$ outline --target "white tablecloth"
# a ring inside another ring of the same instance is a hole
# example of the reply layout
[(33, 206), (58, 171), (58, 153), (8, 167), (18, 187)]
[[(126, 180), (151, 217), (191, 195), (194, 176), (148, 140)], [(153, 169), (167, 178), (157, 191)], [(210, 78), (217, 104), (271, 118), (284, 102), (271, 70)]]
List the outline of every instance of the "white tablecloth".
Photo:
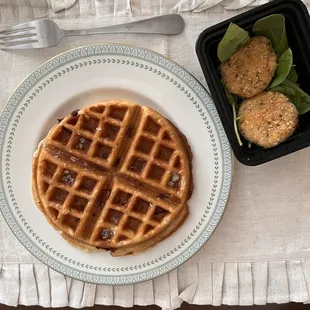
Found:
[[(310, 148), (256, 168), (246, 167), (236, 162), (233, 186), (230, 200), (221, 223), (210, 240), (197, 255), (184, 265), (171, 273), (146, 283), (121, 287), (98, 286), (73, 280), (51, 270), (35, 259), (18, 243), (0, 215), (0, 302), (9, 305), (37, 305), (58, 307), (63, 306), (83, 307), (98, 304), (126, 306), (156, 304), (165, 309), (177, 308), (184, 300), (190, 303), (201, 304), (251, 305), (256, 304), (296, 302), (308, 302), (310, 285), (310, 177)], [(203, 76), (195, 54), (194, 46), (198, 34), (204, 29), (253, 6), (265, 3), (267, 0), (104, 0), (49, 0), (49, 4), (44, 0), (0, 0), (0, 27), (4, 28), (14, 23), (36, 18), (47, 17), (55, 19), (60, 26), (67, 29), (99, 26), (122, 22), (142, 17), (175, 12), (182, 12), (186, 22), (186, 30), (180, 35), (171, 37), (152, 35), (114, 35), (75, 37), (63, 39), (58, 47), (42, 50), (29, 50), (14, 52), (0, 52), (0, 107), (4, 105), (10, 94), (22, 79), (41, 63), (53, 56), (68, 49), (87, 44), (107, 42), (129, 43), (153, 49), (172, 58), (182, 65), (204, 83)], [(305, 3), (310, 6), (310, 0)]]

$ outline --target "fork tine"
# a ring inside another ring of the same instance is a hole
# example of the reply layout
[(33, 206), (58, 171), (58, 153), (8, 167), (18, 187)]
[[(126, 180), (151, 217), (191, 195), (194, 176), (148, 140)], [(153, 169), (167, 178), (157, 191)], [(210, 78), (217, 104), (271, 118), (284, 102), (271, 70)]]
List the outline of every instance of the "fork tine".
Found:
[(22, 31), (13, 33), (0, 32), (0, 39), (8, 38), (9, 40), (10, 38), (14, 39), (14, 37), (23, 36), (25, 35), (30, 37), (35, 36), (37, 35), (35, 34), (37, 34), (35, 30), (24, 30), (26, 31)]
[(16, 25), (4, 30), (0, 31), (0, 34), (4, 32), (13, 32), (17, 31), (31, 28), (35, 29), (36, 27), (36, 23), (38, 22), (34, 21), (30, 21), (32, 22), (28, 22)]
[(43, 47), (38, 45), (40, 44), (36, 43), (27, 43), (29, 44), (24, 44), (8, 46), (0, 46), (0, 50), (5, 50), (22, 49), (28, 49), (35, 48), (39, 48)]
[(37, 42), (39, 41), (34, 38), (30, 37), (22, 37), (24, 38), (20, 38), (9, 40), (1, 40), (1, 37), (0, 40), (0, 45), (1, 45), (5, 46), (9, 44), (16, 43), (23, 44), (22, 42), (28, 43)]

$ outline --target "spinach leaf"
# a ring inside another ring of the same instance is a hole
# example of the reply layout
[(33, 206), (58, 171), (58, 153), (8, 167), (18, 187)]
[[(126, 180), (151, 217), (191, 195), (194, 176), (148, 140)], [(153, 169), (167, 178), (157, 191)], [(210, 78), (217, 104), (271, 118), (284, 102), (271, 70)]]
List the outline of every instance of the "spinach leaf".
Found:
[(222, 84), (224, 88), (225, 92), (225, 94), (229, 103), (232, 107), (234, 105), (238, 106), (238, 97), (235, 95), (229, 92), (226, 86), (225, 85), (224, 81), (222, 81)]
[(239, 108), (238, 97), (235, 95), (230, 93), (225, 85), (224, 81), (222, 81), (223, 86), (225, 91), (226, 96), (229, 103), (232, 107), (233, 111), (233, 122), (235, 134), (237, 138), (239, 145), (242, 146), (243, 144), (241, 140), (240, 135), (238, 130), (237, 121), (237, 111)]
[(300, 115), (306, 113), (310, 110), (310, 96), (306, 93), (295, 83), (287, 79), (284, 81), (279, 85), (271, 89), (271, 91), (277, 91), (282, 93), (288, 97), (296, 107)]
[(280, 56), (289, 48), (288, 43), (286, 32), (285, 23), (285, 19), (283, 15), (279, 14), (274, 14), (261, 19), (257, 21), (254, 25), (252, 30), (256, 35), (260, 36), (264, 36), (268, 38), (271, 42), (273, 47), (278, 55)]
[(224, 36), (218, 46), (217, 54), (220, 61), (223, 62), (228, 59), (243, 45), (248, 41), (250, 40), (250, 37), (248, 32), (236, 25), (232, 23), (231, 23), (228, 28)]
[(274, 78), (270, 85), (270, 88), (272, 88), (280, 84), (286, 79), (290, 72), (293, 64), (293, 56), (292, 52), (290, 48), (288, 48), (280, 57), (278, 61), (278, 67)]
[(244, 145), (243, 144), (241, 140), (240, 135), (238, 130), (237, 121), (237, 108), (236, 103), (233, 103), (232, 107), (233, 111), (233, 120), (234, 128), (237, 139), (240, 146)]
[(287, 79), (291, 81), (292, 82), (297, 84), (298, 79), (298, 75), (294, 67), (292, 67), (287, 77)]

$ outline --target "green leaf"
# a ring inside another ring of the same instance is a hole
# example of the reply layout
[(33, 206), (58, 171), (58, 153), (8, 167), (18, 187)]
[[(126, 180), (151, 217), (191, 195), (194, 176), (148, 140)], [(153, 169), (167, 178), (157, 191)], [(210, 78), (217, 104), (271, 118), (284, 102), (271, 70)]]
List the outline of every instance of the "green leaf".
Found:
[(286, 90), (285, 87), (284, 87), (280, 85), (279, 85), (275, 87), (274, 87), (271, 89), (270, 90), (274, 92), (278, 92), (285, 93)]
[(288, 87), (285, 87), (285, 90), (289, 97), (290, 96), (295, 96), (299, 93), (297, 92), (296, 92), (294, 88), (290, 87), (286, 86)]
[(226, 96), (229, 103), (232, 107), (233, 111), (233, 119), (234, 129), (239, 145), (242, 146), (243, 144), (241, 140), (237, 125), (237, 111), (239, 108), (238, 97), (235, 95), (230, 93), (225, 85), (224, 81), (222, 81), (223, 86), (225, 91)]
[(222, 84), (224, 88), (225, 92), (225, 94), (229, 103), (232, 107), (234, 105), (238, 106), (238, 97), (235, 95), (229, 92), (226, 86), (225, 85), (224, 81), (222, 81)]
[(293, 67), (292, 67), (287, 77), (287, 79), (294, 83), (297, 83), (298, 79), (298, 75), (295, 68)]
[(217, 54), (220, 61), (223, 62), (230, 58), (240, 47), (250, 40), (250, 38), (249, 33), (235, 24), (231, 23), (228, 28), (224, 36), (218, 46)]
[(306, 113), (310, 110), (310, 96), (306, 93), (295, 83), (287, 79), (284, 81), (278, 86), (272, 89), (272, 91), (277, 91), (282, 93), (288, 97), (296, 107), (300, 115)]
[(273, 47), (278, 55), (281, 56), (289, 47), (286, 33), (285, 20), (284, 16), (280, 14), (274, 14), (261, 19), (257, 21), (254, 25), (252, 30), (256, 35), (260, 36), (264, 36), (268, 38), (271, 42)]
[(244, 145), (243, 144), (240, 137), (237, 124), (237, 108), (235, 102), (232, 106), (233, 110), (233, 120), (234, 128), (237, 139), (240, 146)]
[(293, 56), (292, 52), (290, 48), (288, 48), (280, 57), (278, 61), (278, 67), (274, 78), (270, 85), (270, 88), (272, 88), (279, 85), (280, 84), (286, 79), (289, 74), (293, 64)]

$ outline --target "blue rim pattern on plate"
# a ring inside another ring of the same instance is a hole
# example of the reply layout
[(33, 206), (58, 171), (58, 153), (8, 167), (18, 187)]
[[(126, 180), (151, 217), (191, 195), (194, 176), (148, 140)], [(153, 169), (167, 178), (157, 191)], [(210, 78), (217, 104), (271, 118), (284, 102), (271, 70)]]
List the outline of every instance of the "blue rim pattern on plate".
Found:
[[(6, 105), (0, 117), (0, 162), (3, 163), (3, 156), (5, 155), (3, 172), (1, 176), (0, 187), (0, 209), (8, 225), (19, 241), (24, 245), (27, 250), (44, 263), (53, 269), (78, 280), (99, 284), (111, 284), (115, 285), (136, 283), (152, 279), (168, 272), (183, 264), (198, 251), (209, 238), (215, 229), (223, 214), (229, 195), (232, 179), (232, 155), (228, 141), (214, 105), (210, 96), (203, 86), (184, 69), (167, 58), (150, 50), (131, 46), (116, 44), (106, 44), (81, 47), (56, 56), (42, 65), (26, 78), (15, 91)], [(11, 147), (19, 120), (27, 107), (36, 96), (42, 90), (55, 80), (70, 72), (85, 66), (106, 64), (104, 63), (113, 63), (136, 67), (143, 70), (147, 70), (164, 78), (187, 96), (189, 102), (195, 106), (207, 127), (213, 148), (215, 171), (211, 196), (202, 218), (197, 224), (196, 228), (190, 233), (187, 238), (167, 253), (155, 259), (136, 266), (113, 268), (106, 268), (87, 265), (64, 256), (52, 248), (37, 236), (25, 220), (14, 199), (14, 191), (11, 184), (10, 165), (10, 159)], [(222, 165), (223, 175), (219, 176), (219, 151), (216, 144), (216, 134), (219, 140), (222, 154)], [(95, 272), (131, 272), (134, 274), (123, 276), (99, 275)], [(43, 252), (28, 238), (29, 234), (44, 248)], [(215, 136), (205, 113), (209, 114), (216, 131)], [(215, 207), (209, 221), (205, 223), (209, 211), (214, 203)], [(7, 184), (11, 205), (3, 189), (4, 182)], [(13, 120), (13, 113), (24, 100), (23, 105)], [(215, 196), (216, 191), (220, 185), (220, 191), (218, 200), (214, 202)], [(18, 223), (11, 208), (14, 208), (19, 220), (23, 227)], [(178, 256), (172, 260), (168, 258), (178, 252)], [(192, 93), (185, 89), (184, 84), (191, 89)], [(132, 60), (125, 60), (121, 56), (126, 56)], [(8, 137), (6, 145), (4, 145), (4, 137)], [(9, 134), (8, 126), (13, 121)], [(52, 258), (48, 252), (60, 259)], [(66, 262), (77, 267), (66, 266)], [(197, 236), (197, 230), (204, 229)], [(153, 268), (152, 265), (162, 263), (162, 264)], [(81, 268), (89, 270), (81, 272)]]

